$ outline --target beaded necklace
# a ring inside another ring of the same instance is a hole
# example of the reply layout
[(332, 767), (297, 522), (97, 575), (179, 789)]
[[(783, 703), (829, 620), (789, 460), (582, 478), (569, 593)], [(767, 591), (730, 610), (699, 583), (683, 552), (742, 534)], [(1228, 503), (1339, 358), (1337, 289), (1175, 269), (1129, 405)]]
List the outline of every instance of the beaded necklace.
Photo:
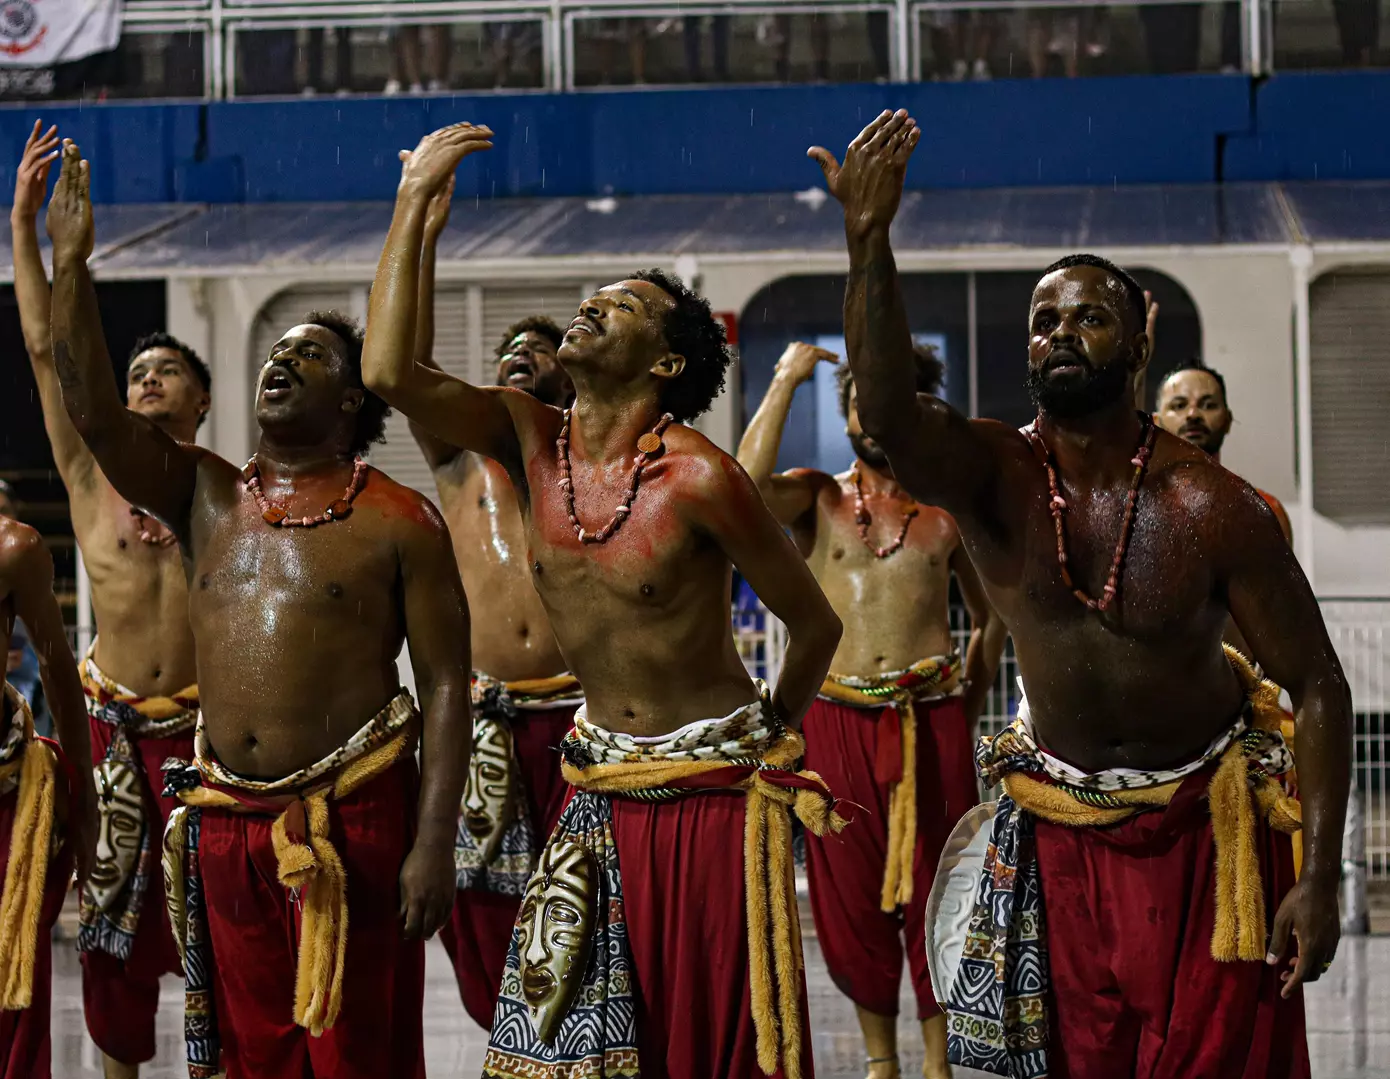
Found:
[(257, 461), (253, 455), (242, 471), (242, 478), (255, 500), (265, 522), (276, 527), (315, 527), (329, 522), (343, 519), (351, 513), (352, 503), (363, 486), (368, 466), (361, 458), (355, 458), (351, 480), (342, 497), (334, 501), (321, 513), (312, 517), (291, 518), (283, 507), (271, 503), (262, 489)]
[(859, 462), (856, 460), (850, 469), (855, 489), (855, 519), (859, 537), (864, 545), (879, 559), (886, 559), (902, 549), (912, 520), (919, 514), (919, 508), (915, 501), (909, 500), (903, 513), (900, 529), (895, 539), (886, 547), (877, 546), (869, 539), (868, 528), (872, 518), (868, 511), (865, 503)]
[(1146, 471), (1156, 436), (1156, 429), (1150, 417), (1141, 413), (1141, 441), (1131, 462), (1134, 467), (1134, 473), (1109, 574), (1099, 600), (1092, 597), (1074, 583), (1069, 571), (1064, 515), (1069, 507), (1060, 492), (1055, 462), (1052, 454), (1038, 433), (1041, 416), (1027, 432), (1034, 453), (1046, 470), (1050, 495), (1049, 508), (1055, 524), (1058, 563), (1063, 581), (1079, 602), (1094, 611), (1105, 612), (1117, 594), (1121, 571), (1131, 535), (1137, 499)]
[(637, 440), (638, 453), (635, 457), (626, 495), (607, 524), (595, 532), (587, 532), (581, 525), (577, 516), (568, 447), (572, 408), (564, 411), (562, 428), (556, 442), (557, 466), (562, 476), (557, 485), (562, 489), (570, 522), (580, 543), (603, 543), (616, 532), (631, 511), (645, 465), (664, 450), (664, 445), (661, 436), (674, 418), (672, 414), (664, 414), (651, 432), (645, 434)]
[(171, 532), (166, 529), (156, 520), (152, 520), (140, 509), (132, 506), (129, 513), (135, 518), (141, 542), (154, 547), (167, 548), (176, 543), (177, 537)]

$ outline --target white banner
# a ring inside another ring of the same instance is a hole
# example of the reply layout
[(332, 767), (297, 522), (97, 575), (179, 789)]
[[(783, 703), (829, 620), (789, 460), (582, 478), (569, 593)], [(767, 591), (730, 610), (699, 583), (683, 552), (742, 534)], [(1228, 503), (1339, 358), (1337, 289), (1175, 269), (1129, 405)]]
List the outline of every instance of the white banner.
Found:
[(122, 0), (0, 0), (0, 67), (45, 67), (76, 60), (115, 48), (120, 39)]

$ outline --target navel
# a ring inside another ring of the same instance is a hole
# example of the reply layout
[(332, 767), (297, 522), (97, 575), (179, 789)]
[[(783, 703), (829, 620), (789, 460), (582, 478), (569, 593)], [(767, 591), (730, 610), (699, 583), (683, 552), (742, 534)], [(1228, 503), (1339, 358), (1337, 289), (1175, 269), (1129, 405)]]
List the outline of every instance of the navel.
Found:
[(331, 597), (335, 599), (340, 599), (344, 594), (343, 586), (336, 582), (330, 582), (328, 586), (328, 592)]

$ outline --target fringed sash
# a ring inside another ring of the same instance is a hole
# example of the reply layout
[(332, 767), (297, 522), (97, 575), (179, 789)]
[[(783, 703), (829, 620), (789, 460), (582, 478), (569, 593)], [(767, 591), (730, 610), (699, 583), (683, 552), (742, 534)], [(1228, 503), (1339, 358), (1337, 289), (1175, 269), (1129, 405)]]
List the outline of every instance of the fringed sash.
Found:
[(1034, 817), (1073, 827), (1103, 827), (1168, 804), (1187, 777), (1217, 762), (1207, 789), (1217, 858), (1216, 911), (1211, 950), (1216, 961), (1264, 960), (1266, 921), (1256, 833), (1256, 809), (1280, 832), (1301, 829), (1301, 810), (1276, 781), (1293, 765), (1281, 734), (1277, 687), (1258, 678), (1248, 661), (1228, 645), (1225, 651), (1248, 699), (1239, 719), (1197, 759), (1179, 769), (1148, 772), (1121, 768), (1088, 775), (1038, 749), (1025, 708), (1015, 722), (997, 737), (982, 737), (975, 757), (986, 785), (1003, 784), (960, 964), (947, 999), (949, 1062), (1009, 1077), (1037, 1077), (1047, 1073), (1049, 973), (1041, 881), (1033, 846)]
[(39, 926), (44, 902), (53, 833), (57, 780), (57, 756), (47, 741), (34, 736), (32, 713), (24, 697), (6, 681), (4, 691), (8, 728), (0, 745), (0, 795), (19, 789), (11, 828), (9, 858), (0, 899), (0, 1011), (24, 1010), (31, 1005), (35, 965), (39, 947)]
[[(403, 690), (343, 745), (320, 761), (274, 782), (251, 780), (231, 772), (215, 756), (201, 715), (195, 735), (195, 763), (166, 765), (166, 795), (177, 796), (183, 803), (166, 828), (165, 882), (189, 881), (187, 862), (180, 858), (192, 844), (184, 810), (211, 808), (275, 817), (271, 835), (282, 886), (300, 891), (301, 920), (293, 1021), (317, 1036), (334, 1025), (340, 1009), (348, 924), (346, 881), (342, 862), (329, 837), (329, 799), (343, 799), (414, 752), (419, 732), (419, 714), (409, 693)], [(194, 911), (192, 891), (186, 884), (180, 898), (184, 908), (177, 911), (175, 894), (170, 893), (170, 922), (184, 942), (186, 995), (211, 994), (210, 983), (194, 984), (188, 960), (196, 932), (206, 931), (205, 913)], [(191, 1069), (195, 1051), (202, 1057), (209, 1056), (195, 1046), (194, 1029), (186, 1024)], [(182, 846), (176, 841), (180, 829), (186, 838)], [(194, 1016), (211, 1015), (210, 1008)]]
[[(545, 679), (505, 681), (474, 671), (472, 681), (473, 729), (473, 757), (456, 835), (455, 856), (457, 887), (521, 896), (535, 867), (539, 852), (538, 823), (532, 822), (513, 742), (512, 726), (525, 711), (578, 705), (584, 700), (578, 679), (567, 673)], [(469, 806), (483, 806), (503, 820), (501, 836), (490, 859), (466, 824)], [(506, 778), (488, 783), (481, 777), (477, 757), (480, 747), (494, 752), (487, 754), (490, 762), (505, 769)], [(490, 799), (485, 791), (478, 791), (479, 785), (506, 787), (508, 795), (504, 801)]]
[(852, 676), (829, 673), (819, 695), (833, 702), (858, 708), (886, 708), (878, 721), (874, 773), (875, 781), (890, 785), (886, 858), (881, 893), (881, 909), (887, 913), (912, 902), (914, 883), (912, 868), (915, 849), (917, 813), (916, 768), (916, 717), (914, 704), (958, 692), (962, 685), (959, 653), (920, 660), (907, 670), (868, 676)]
[[(801, 1024), (799, 992), (803, 976), (800, 932), (791, 860), (789, 810), (816, 836), (842, 829), (847, 822), (821, 778), (812, 771), (794, 771), (805, 751), (801, 735), (782, 727), (766, 696), (722, 719), (695, 722), (664, 736), (645, 738), (609, 731), (588, 722), (582, 707), (562, 747), (564, 778), (586, 798), (601, 806), (614, 797), (662, 800), (704, 790), (743, 790), (747, 797), (744, 843), (751, 1000), (759, 1065), (769, 1076), (781, 1066), (787, 1077), (801, 1077)], [(564, 1042), (573, 1011), (552, 1047), (535, 1040), (523, 1047), (513, 1034), (526, 1019), (524, 999), (514, 992), (520, 985), (520, 969), (513, 971), (519, 930), (514, 936), (484, 1073), (490, 1076), (563, 1077), (593, 1075), (580, 1063), (605, 1060), (606, 1031), (593, 1024), (573, 1025), (573, 1042)], [(566, 822), (563, 816), (550, 844), (558, 843)], [(586, 978), (580, 1001), (589, 999), (590, 983)], [(595, 810), (602, 820), (612, 819), (610, 810)], [(604, 865), (617, 870), (616, 851)]]
[[(157, 853), (147, 816), (145, 793), (150, 786), (142, 761), (133, 744), (140, 739), (169, 737), (193, 730), (197, 717), (199, 687), (195, 684), (172, 696), (143, 697), (107, 676), (94, 662), (95, 641), (82, 661), (80, 671), (89, 717), (114, 729), (102, 762), (94, 767), (102, 836), (117, 837), (131, 821), (138, 830), (138, 842), (130, 847), (108, 843), (80, 896), (78, 948), (84, 952), (102, 951), (125, 961), (130, 957), (151, 875), (156, 872)], [(119, 819), (122, 829), (113, 829), (113, 815)]]

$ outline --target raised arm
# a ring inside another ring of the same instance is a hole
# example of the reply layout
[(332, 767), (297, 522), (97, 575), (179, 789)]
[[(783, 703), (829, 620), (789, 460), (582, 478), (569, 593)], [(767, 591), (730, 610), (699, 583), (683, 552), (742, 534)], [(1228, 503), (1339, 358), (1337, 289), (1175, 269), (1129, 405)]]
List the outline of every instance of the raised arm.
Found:
[(1227, 586), (1230, 614), (1268, 677), (1289, 692), (1296, 713), (1298, 786), (1303, 808), (1304, 856), (1299, 880), (1282, 903), (1275, 918), (1268, 961), (1277, 964), (1287, 949), (1290, 929), (1297, 938), (1297, 954), (1291, 975), (1286, 975), (1285, 997), (1300, 983), (1317, 980), (1334, 955), (1340, 933), (1338, 904), (1343, 828), (1350, 784), (1352, 704), (1347, 680), (1328, 635), (1318, 603), (1292, 551), (1280, 533), (1275, 518), (1257, 494), (1247, 487), (1234, 508), (1238, 525), (1222, 546), (1228, 553)]
[[(455, 177), (452, 173), (441, 189), (431, 198), (425, 221), (419, 272), (418, 303), (414, 349), (415, 365), (438, 369), (433, 354), (435, 334), (435, 283), (438, 240), (448, 222)], [(408, 426), (432, 472), (456, 465), (465, 454), (457, 447), (438, 439), (412, 420)]]
[(907, 164), (921, 133), (905, 110), (880, 115), (850, 144), (842, 165), (825, 148), (815, 147), (808, 152), (822, 167), (830, 192), (843, 204), (850, 265), (845, 294), (844, 319), (848, 358), (854, 376), (859, 417), (864, 430), (885, 450), (899, 482), (920, 501), (943, 507), (957, 517), (976, 517), (995, 471), (989, 444), (968, 420), (940, 399), (917, 395), (912, 340), (888, 233), (900, 203)]
[(94, 861), (97, 825), (96, 800), (91, 769), (86, 767), (91, 759), (90, 738), (85, 699), (74, 659), (68, 643), (60, 609), (53, 592), (54, 571), (51, 558), (39, 534), (28, 526), (7, 522), (0, 543), (14, 601), (15, 614), (23, 620), (39, 663), (41, 678), (60, 744), (73, 767), (77, 787), (70, 792), (67, 833), (75, 854), (79, 881), (84, 881)]
[(426, 433), (454, 447), (479, 453), (519, 469), (519, 444), (507, 399), (515, 397), (496, 388), (477, 388), (430, 365), (419, 365), (416, 343), (423, 241), (431, 201), (444, 187), (465, 155), (491, 147), (489, 128), (460, 123), (425, 136), (415, 151), (402, 151), (403, 170), (392, 220), (371, 291), (363, 360), (365, 386), (399, 409)]
[(972, 731), (976, 731), (979, 719), (995, 681), (1008, 633), (1001, 617), (989, 601), (978, 575), (962, 543), (957, 546), (950, 559), (950, 565), (956, 576), (963, 601), (971, 621), (971, 634), (968, 642), (965, 663), (966, 689), (964, 695), (964, 706)]
[(721, 454), (711, 465), (711, 474), (697, 524), (712, 536), (766, 607), (785, 624), (789, 638), (773, 700), (778, 713), (796, 727), (822, 686), (842, 633), (842, 624), (800, 554), (766, 507), (749, 477), (733, 460)]
[(15, 294), (26, 351), (33, 370), (45, 424), (58, 472), (70, 494), (82, 491), (97, 477), (94, 459), (67, 416), (54, 367), (51, 344), (50, 317), (51, 298), (48, 277), (41, 258), (36, 218), (46, 196), (50, 164), (61, 154), (56, 126), (41, 133), (41, 122), (36, 120), (17, 171), (11, 218)]
[(453, 906), (456, 887), (453, 853), (459, 810), (464, 791), (471, 743), (469, 612), (446, 526), (433, 507), (422, 499), (417, 520), (410, 520), (411, 531), (401, 550), (406, 637), (424, 721), (421, 755), (421, 780), (416, 841), (400, 872), (401, 912), (407, 937), (432, 936), (448, 918)]
[(54, 276), (52, 326), (54, 364), (67, 415), (109, 481), (126, 500), (154, 515), (185, 539), (202, 450), (180, 444), (149, 421), (127, 409), (118, 392), (100, 320), (96, 294), (87, 265), (93, 244), (92, 210), (89, 193), (89, 166), (71, 140), (64, 140), (61, 173), (48, 209), (47, 228), (53, 243)]
[(835, 353), (800, 342), (790, 343), (777, 363), (771, 384), (761, 404), (751, 420), (738, 447), (738, 461), (758, 488), (774, 517), (786, 527), (794, 524), (812, 509), (815, 502), (817, 473), (803, 469), (781, 474), (774, 473), (781, 440), (796, 388), (813, 378), (815, 366), (820, 361), (836, 362)]

